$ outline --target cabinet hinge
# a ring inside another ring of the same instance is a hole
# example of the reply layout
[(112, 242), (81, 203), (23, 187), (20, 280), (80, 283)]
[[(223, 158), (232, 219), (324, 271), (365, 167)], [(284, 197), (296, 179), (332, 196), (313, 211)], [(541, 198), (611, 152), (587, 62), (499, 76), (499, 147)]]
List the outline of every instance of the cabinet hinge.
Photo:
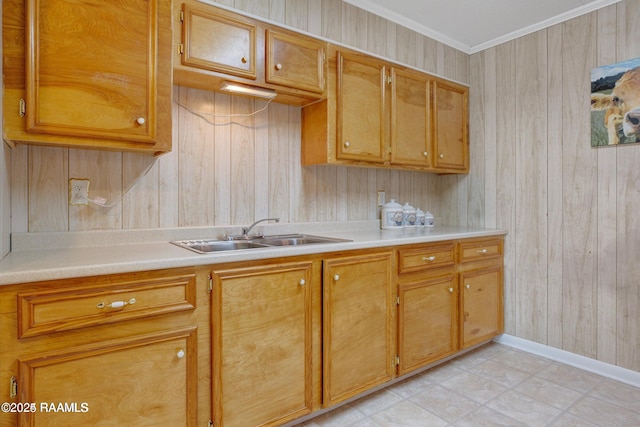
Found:
[(392, 78), (389, 74), (387, 77), (387, 84), (391, 84), (392, 82)]
[(12, 376), (10, 379), (10, 391), (9, 395), (12, 399), (17, 397), (17, 386), (18, 388), (17, 380), (15, 376)]
[(208, 293), (211, 293), (213, 289), (213, 280), (211, 275), (209, 275), (208, 278), (208, 290), (207, 288)]
[(397, 296), (396, 303), (398, 305), (400, 305), (400, 296)]
[(180, 55), (184, 54), (184, 44), (180, 43), (178, 46), (178, 52)]
[(24, 117), (26, 114), (26, 104), (25, 100), (21, 98), (19, 101), (19, 113), (20, 117)]
[(180, 11), (179, 15), (179, 19), (182, 24), (184, 21), (184, 12), (182, 11)]
[(400, 359), (399, 355), (396, 355), (395, 358), (395, 362), (396, 366), (399, 366), (400, 364)]
[(211, 420), (209, 420), (208, 423), (208, 427), (213, 427), (214, 425), (213, 421)]

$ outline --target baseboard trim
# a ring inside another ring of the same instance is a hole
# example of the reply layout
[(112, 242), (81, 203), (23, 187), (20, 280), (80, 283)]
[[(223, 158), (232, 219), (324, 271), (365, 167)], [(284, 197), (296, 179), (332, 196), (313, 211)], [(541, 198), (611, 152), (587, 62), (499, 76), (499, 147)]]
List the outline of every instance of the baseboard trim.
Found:
[(576, 354), (570, 352), (509, 335), (504, 334), (494, 338), (495, 342), (501, 344), (562, 363), (571, 366), (599, 375), (640, 388), (640, 372), (631, 370)]

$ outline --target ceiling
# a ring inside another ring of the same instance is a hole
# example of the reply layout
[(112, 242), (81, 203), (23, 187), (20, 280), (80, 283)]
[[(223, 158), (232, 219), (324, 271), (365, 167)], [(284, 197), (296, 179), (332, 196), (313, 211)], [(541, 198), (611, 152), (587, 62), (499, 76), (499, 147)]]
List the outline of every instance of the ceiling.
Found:
[(621, 0), (343, 0), (349, 3), (390, 20), (467, 53), (474, 53), (603, 7), (616, 3)]

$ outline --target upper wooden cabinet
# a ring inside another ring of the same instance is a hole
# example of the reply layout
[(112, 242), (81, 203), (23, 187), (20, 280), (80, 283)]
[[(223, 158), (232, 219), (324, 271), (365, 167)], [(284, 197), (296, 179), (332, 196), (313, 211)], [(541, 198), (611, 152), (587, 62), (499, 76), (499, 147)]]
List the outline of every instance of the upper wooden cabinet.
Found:
[(296, 105), (305, 105), (325, 96), (326, 42), (272, 25), (214, 6), (191, 0), (181, 3), (175, 3), (174, 12), (182, 31), (175, 34), (174, 80), (176, 84), (210, 90), (220, 90), (225, 81), (273, 90), (277, 93), (276, 102)]
[(434, 167), (442, 170), (468, 172), (469, 164), (468, 141), (468, 88), (441, 80), (435, 80), (434, 85), (434, 105), (433, 110), (434, 114), (433, 129), (434, 152), (435, 156)]
[(302, 140), (302, 165), (321, 164), (336, 164), (400, 168), (442, 173), (468, 173), (468, 155), (467, 118), (468, 88), (462, 85), (341, 47), (330, 45), (327, 87), (327, 99), (304, 107), (302, 114), (303, 119)]
[(61, 146), (161, 152), (171, 151), (171, 2), (167, 0), (121, 0), (106, 2), (91, 0), (80, 2), (65, 0), (38, 1), (34, 0), (12, 0), (3, 2), (4, 116), (4, 134), (7, 141)]

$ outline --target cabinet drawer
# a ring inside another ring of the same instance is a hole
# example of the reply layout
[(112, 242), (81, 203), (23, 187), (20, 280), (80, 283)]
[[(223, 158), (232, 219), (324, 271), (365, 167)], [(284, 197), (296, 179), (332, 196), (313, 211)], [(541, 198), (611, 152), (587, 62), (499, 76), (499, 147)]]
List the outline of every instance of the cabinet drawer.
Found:
[(149, 316), (195, 309), (195, 273), (186, 273), (151, 277), (147, 275), (142, 278), (132, 274), (129, 280), (124, 275), (117, 281), (99, 278), (86, 279), (87, 285), (80, 280), (47, 282), (51, 289), (39, 289), (35, 291), (19, 292), (17, 296), (18, 324), (18, 337), (22, 338), (47, 334), (54, 332), (77, 329), (100, 324), (112, 323)]
[(502, 256), (502, 240), (484, 240), (486, 241), (462, 242), (460, 244), (460, 262), (464, 263), (488, 259), (501, 258)]
[(454, 265), (455, 261), (455, 245), (452, 243), (441, 245), (410, 249), (403, 249), (399, 250), (399, 273), (406, 273)]

